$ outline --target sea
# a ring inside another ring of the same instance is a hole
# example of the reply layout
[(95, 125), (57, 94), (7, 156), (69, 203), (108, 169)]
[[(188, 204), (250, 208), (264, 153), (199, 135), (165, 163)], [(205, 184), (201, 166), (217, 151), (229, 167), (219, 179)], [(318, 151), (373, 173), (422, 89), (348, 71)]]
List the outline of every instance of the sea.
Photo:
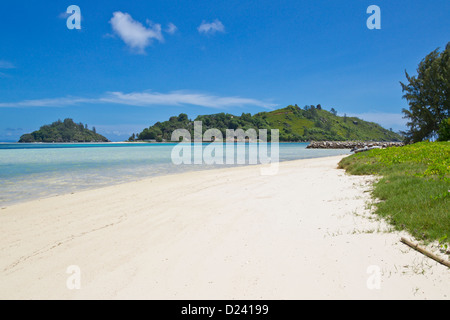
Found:
[[(252, 165), (247, 162), (242, 164), (173, 164), (172, 150), (179, 144), (173, 143), (102, 143), (62, 144), (56, 143), (44, 144), (0, 143), (0, 208), (26, 201), (101, 187), (144, 179), (150, 177), (193, 171), (230, 167), (240, 165)], [(308, 143), (279, 143), (279, 161), (287, 161), (350, 154), (350, 150), (344, 149), (306, 149)], [(249, 144), (244, 146), (248, 155)], [(203, 151), (209, 144), (203, 144)], [(235, 151), (239, 144), (235, 143)], [(268, 145), (269, 153), (272, 146)]]

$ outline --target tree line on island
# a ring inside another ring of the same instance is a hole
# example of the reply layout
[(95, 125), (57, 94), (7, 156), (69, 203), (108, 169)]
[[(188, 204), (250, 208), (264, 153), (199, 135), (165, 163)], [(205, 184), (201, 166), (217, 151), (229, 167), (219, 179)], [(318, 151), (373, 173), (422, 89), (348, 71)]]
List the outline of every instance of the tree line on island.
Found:
[(94, 126), (91, 131), (88, 126), (82, 123), (76, 123), (71, 119), (68, 118), (63, 121), (59, 120), (49, 125), (44, 125), (38, 130), (31, 133), (22, 135), (19, 141), (21, 143), (33, 143), (38, 142), (47, 143), (60, 142), (58, 143), (77, 142), (110, 142), (107, 138), (97, 133)]
[(159, 122), (130, 137), (128, 141), (171, 141), (172, 132), (176, 129), (187, 129), (193, 138), (194, 121), (201, 121), (203, 132), (212, 128), (220, 130), (225, 138), (227, 129), (241, 129), (245, 131), (249, 129), (266, 129), (270, 140), (270, 129), (279, 129), (279, 141), (290, 142), (310, 141), (314, 140), (319, 141), (331, 140), (336, 141), (354, 140), (371, 141), (402, 141), (402, 136), (390, 130), (385, 129), (376, 123), (364, 121), (355, 117), (337, 115), (337, 111), (333, 107), (330, 111), (324, 110), (320, 104), (307, 106), (301, 108), (296, 105), (290, 105), (285, 108), (267, 112), (262, 112), (252, 115), (248, 113), (243, 113), (239, 116), (226, 113), (221, 113), (210, 115), (200, 115), (193, 120), (189, 119), (187, 114), (183, 113), (177, 116), (170, 117), (169, 121)]

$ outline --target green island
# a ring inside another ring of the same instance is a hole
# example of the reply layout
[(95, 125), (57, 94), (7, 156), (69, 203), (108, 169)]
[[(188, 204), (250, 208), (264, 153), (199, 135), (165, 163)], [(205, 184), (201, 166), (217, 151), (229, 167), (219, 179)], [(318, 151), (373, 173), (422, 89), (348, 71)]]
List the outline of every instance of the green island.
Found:
[(311, 141), (345, 141), (349, 140), (368, 141), (402, 141), (403, 137), (399, 134), (386, 129), (375, 123), (364, 121), (358, 118), (345, 115), (340, 117), (332, 107), (330, 111), (325, 110), (319, 105), (306, 106), (302, 109), (296, 105), (290, 105), (285, 108), (267, 112), (261, 112), (256, 114), (244, 113), (240, 116), (224, 113), (209, 115), (200, 115), (194, 120), (190, 120), (187, 114), (182, 113), (178, 116), (170, 117), (169, 121), (159, 122), (130, 137), (128, 141), (142, 141), (146, 140), (165, 141), (170, 141), (172, 132), (176, 129), (187, 129), (193, 137), (193, 121), (202, 121), (204, 131), (213, 128), (219, 129), (225, 137), (227, 129), (241, 129), (245, 131), (249, 129), (267, 129), (269, 138), (271, 129), (279, 129), (279, 141), (288, 142)]
[(59, 143), (82, 142), (110, 142), (107, 138), (97, 133), (94, 126), (91, 131), (88, 126), (81, 123), (77, 124), (71, 119), (66, 119), (63, 121), (59, 120), (49, 125), (44, 125), (38, 130), (31, 133), (22, 135), (20, 138), (19, 143), (37, 143), (35, 142), (48, 143), (59, 142)]
[(450, 235), (450, 92), (450, 42), (444, 51), (437, 49), (426, 56), (419, 64), (416, 76), (411, 76), (406, 72), (407, 83), (401, 83), (405, 98), (410, 107), (402, 111), (408, 120), (407, 126), (409, 130), (405, 133), (406, 146), (383, 149), (377, 149), (355, 154), (342, 160), (339, 165), (351, 174), (362, 175), (376, 175), (381, 178), (374, 184), (373, 197), (379, 201), (375, 203), (375, 213), (386, 218), (398, 229), (405, 229), (417, 238), (426, 241), (439, 241), (443, 251), (449, 253)]

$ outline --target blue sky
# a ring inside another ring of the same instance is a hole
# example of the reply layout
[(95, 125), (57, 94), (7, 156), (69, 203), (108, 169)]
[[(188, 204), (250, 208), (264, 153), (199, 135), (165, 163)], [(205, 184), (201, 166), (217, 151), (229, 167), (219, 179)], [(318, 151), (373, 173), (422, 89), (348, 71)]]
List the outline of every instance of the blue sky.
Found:
[[(414, 74), (418, 63), (426, 54), (439, 47), (443, 48), (450, 39), (448, 20), (450, 0), (419, 1), (351, 0), (268, 1), (264, 0), (188, 1), (155, 0), (149, 1), (59, 1), (3, 1), (0, 8), (0, 141), (15, 141), (24, 133), (38, 129), (41, 125), (69, 117), (92, 126), (112, 140), (124, 140), (132, 133), (183, 112), (194, 118), (198, 115), (225, 112), (236, 114), (244, 112), (254, 113), (293, 104), (301, 106), (320, 103), (326, 109), (333, 107), (341, 114), (357, 115), (366, 120), (378, 122), (387, 128), (405, 129), (400, 109), (407, 107), (398, 81), (405, 81), (404, 70)], [(66, 8), (76, 4), (81, 10), (81, 29), (68, 30)], [(371, 4), (381, 8), (381, 30), (369, 30), (365, 24), (370, 15), (366, 11)]]

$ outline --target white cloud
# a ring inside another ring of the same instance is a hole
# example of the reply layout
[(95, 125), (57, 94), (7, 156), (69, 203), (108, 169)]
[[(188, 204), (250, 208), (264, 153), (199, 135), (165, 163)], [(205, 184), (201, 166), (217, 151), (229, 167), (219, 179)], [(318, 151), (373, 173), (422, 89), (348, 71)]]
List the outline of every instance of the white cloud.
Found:
[(66, 19), (72, 14), (70, 14), (66, 12), (61, 12), (58, 16), (58, 18), (62, 19)]
[(150, 27), (146, 27), (139, 22), (134, 20), (129, 14), (118, 11), (113, 13), (113, 16), (110, 21), (113, 30), (130, 48), (141, 54), (145, 53), (145, 48), (150, 45), (151, 45), (154, 38), (160, 42), (164, 41), (161, 31), (161, 24), (153, 24), (147, 19), (147, 23)]
[[(61, 19), (65, 20), (74, 14), (72, 13), (74, 12), (70, 12), (70, 13), (66, 11), (62, 12), (58, 15), (59, 20), (60, 19)], [(84, 17), (85, 16), (81, 15), (81, 11), (80, 14), (79, 12), (81, 21), (85, 20), (84, 19)]]
[(172, 23), (170, 23), (167, 25), (167, 29), (166, 27), (165, 32), (167, 32), (167, 33), (172, 35), (173, 34), (178, 30), (177, 26)]
[(254, 99), (235, 97), (221, 97), (208, 94), (183, 91), (175, 91), (168, 93), (146, 92), (138, 92), (125, 94), (121, 92), (109, 92), (107, 97), (101, 98), (101, 101), (105, 102), (138, 106), (167, 105), (175, 106), (187, 104), (211, 108), (224, 108), (234, 106), (252, 105), (261, 106), (269, 106), (264, 102)]
[(225, 28), (221, 21), (217, 19), (216, 18), (213, 22), (209, 23), (208, 23), (204, 21), (202, 23), (197, 29), (199, 33), (201, 33), (209, 35), (215, 34), (217, 32), (225, 33)]
[(263, 107), (269, 109), (276, 106), (256, 99), (238, 97), (234, 96), (228, 96), (222, 97), (205, 93), (200, 93), (184, 91), (175, 91), (167, 93), (147, 92), (134, 92), (130, 93), (114, 92), (109, 92), (100, 97), (96, 98), (69, 97), (31, 100), (25, 100), (17, 102), (10, 102), (0, 103), (0, 108), (18, 108), (41, 107), (63, 107), (84, 104), (104, 104), (108, 103), (113, 104), (125, 105), (145, 107), (160, 106), (172, 106), (189, 105), (220, 109), (230, 107), (250, 105)]
[(3, 60), (0, 60), (0, 69), (11, 69), (15, 68), (14, 64), (11, 63), (11, 62)]
[(22, 108), (45, 107), (56, 107), (54, 108), (72, 106), (80, 104), (89, 103), (94, 103), (98, 101), (98, 99), (90, 99), (75, 97), (60, 97), (58, 98), (34, 99), (25, 100), (13, 102), (0, 102), (0, 108)]
[(72, 97), (66, 97), (62, 98), (52, 98), (44, 99), (24, 100), (17, 102), (10, 102), (0, 103), (0, 108), (20, 108), (41, 107), (61, 107), (70, 106), (83, 103), (91, 103), (97, 100), (91, 99)]

